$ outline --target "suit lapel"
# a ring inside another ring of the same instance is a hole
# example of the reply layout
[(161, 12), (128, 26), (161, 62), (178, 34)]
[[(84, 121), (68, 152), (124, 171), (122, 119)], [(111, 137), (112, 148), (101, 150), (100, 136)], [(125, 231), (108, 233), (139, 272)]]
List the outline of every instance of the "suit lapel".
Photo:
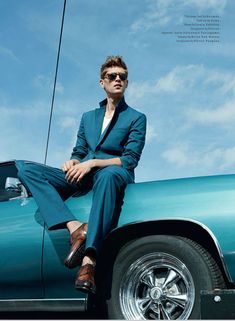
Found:
[[(96, 149), (101, 142), (102, 142), (106, 135), (110, 127), (113, 126), (113, 125), (115, 122), (117, 111), (116, 109), (115, 112), (111, 120), (107, 126), (104, 131), (100, 136), (97, 142), (96, 147)], [(102, 118), (102, 122), (103, 124), (103, 120)], [(101, 126), (102, 128), (102, 123)], [(101, 129), (100, 132), (101, 134)]]
[(95, 143), (96, 147), (100, 138), (102, 127), (104, 117), (105, 113), (105, 107), (100, 107), (100, 108), (95, 110)]
[(108, 99), (103, 100), (100, 104), (100, 109), (97, 109), (96, 112), (96, 143), (96, 148), (98, 147), (109, 132), (109, 128), (110, 129), (113, 127), (117, 120), (119, 112), (124, 108), (126, 107), (126, 102), (125, 104), (124, 96), (119, 103), (110, 122), (104, 131), (102, 135), (101, 134), (102, 126), (106, 108), (107, 100)]

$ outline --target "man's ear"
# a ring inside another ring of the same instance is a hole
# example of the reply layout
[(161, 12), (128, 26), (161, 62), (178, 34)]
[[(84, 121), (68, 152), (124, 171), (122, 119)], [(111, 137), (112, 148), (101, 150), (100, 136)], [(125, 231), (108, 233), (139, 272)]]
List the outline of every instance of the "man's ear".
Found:
[(128, 83), (129, 83), (127, 78), (126, 83), (126, 89), (128, 87)]
[(99, 82), (101, 87), (104, 88), (104, 80), (102, 79), (101, 78)]

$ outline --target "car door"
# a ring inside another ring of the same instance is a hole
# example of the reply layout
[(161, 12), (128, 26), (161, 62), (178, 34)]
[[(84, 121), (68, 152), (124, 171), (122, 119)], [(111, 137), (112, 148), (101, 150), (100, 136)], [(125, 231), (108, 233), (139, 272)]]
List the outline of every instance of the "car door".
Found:
[[(75, 289), (74, 284), (76, 275), (80, 267), (73, 269), (68, 269), (64, 264), (64, 260), (70, 249), (70, 237), (67, 229), (61, 229), (48, 231), (46, 228), (45, 231), (43, 257), (43, 272), (45, 288), (45, 298), (78, 298), (82, 300), (88, 297), (87, 295)], [(68, 199), (65, 203), (74, 215), (83, 222), (87, 222), (89, 215), (91, 203), (91, 192), (87, 195), (83, 196), (77, 195)]]
[(14, 162), (0, 163), (0, 272), (0, 299), (15, 299), (42, 298), (43, 294), (42, 280), (41, 276), (42, 258), (43, 224), (38, 218), (37, 205), (32, 197), (27, 197), (12, 187), (7, 186), (7, 182), (16, 181), (17, 175), (17, 170)]

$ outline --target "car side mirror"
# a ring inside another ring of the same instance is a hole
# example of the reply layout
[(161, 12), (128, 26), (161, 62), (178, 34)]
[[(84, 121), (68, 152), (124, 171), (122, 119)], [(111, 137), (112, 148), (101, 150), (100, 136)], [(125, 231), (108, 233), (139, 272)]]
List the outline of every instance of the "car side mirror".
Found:
[(28, 197), (28, 194), (26, 189), (18, 178), (12, 177), (7, 177), (6, 179), (5, 186), (5, 190), (8, 192), (12, 195), (11, 199), (20, 198), (24, 198)]
[(9, 191), (13, 191), (18, 192), (20, 191), (20, 185), (21, 183), (18, 178), (11, 177), (7, 177), (6, 179), (5, 186), (5, 190)]

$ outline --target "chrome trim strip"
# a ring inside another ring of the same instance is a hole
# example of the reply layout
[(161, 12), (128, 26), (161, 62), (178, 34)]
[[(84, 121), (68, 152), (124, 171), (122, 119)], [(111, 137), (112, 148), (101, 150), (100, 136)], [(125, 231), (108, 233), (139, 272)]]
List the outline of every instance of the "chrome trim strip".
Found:
[(225, 263), (224, 256), (223, 254), (219, 243), (213, 232), (205, 225), (202, 223), (195, 220), (190, 220), (190, 221), (199, 225), (205, 230), (206, 230), (211, 237), (216, 247), (222, 263), (222, 265), (224, 269), (225, 273), (227, 276), (229, 281), (233, 283), (233, 281)]
[(78, 299), (74, 298), (69, 299), (8, 299), (3, 299), (5, 300), (0, 299), (0, 312), (11, 312), (16, 311), (18, 312), (31, 311), (66, 312), (72, 312), (74, 311), (83, 312), (87, 310), (87, 298), (80, 298)]
[(233, 283), (233, 281), (227, 267), (225, 263), (223, 254), (218, 241), (213, 232), (204, 224), (196, 220), (192, 219), (176, 217), (169, 217), (165, 218), (161, 218), (156, 220), (142, 221), (137, 221), (130, 223), (125, 224), (117, 227), (112, 230), (108, 236), (110, 236), (113, 232), (116, 233), (117, 233), (119, 229), (126, 228), (126, 227), (144, 223), (150, 223), (161, 221), (179, 221), (190, 222), (196, 224), (200, 226), (209, 234), (213, 241), (217, 250), (225, 273), (229, 281)]

